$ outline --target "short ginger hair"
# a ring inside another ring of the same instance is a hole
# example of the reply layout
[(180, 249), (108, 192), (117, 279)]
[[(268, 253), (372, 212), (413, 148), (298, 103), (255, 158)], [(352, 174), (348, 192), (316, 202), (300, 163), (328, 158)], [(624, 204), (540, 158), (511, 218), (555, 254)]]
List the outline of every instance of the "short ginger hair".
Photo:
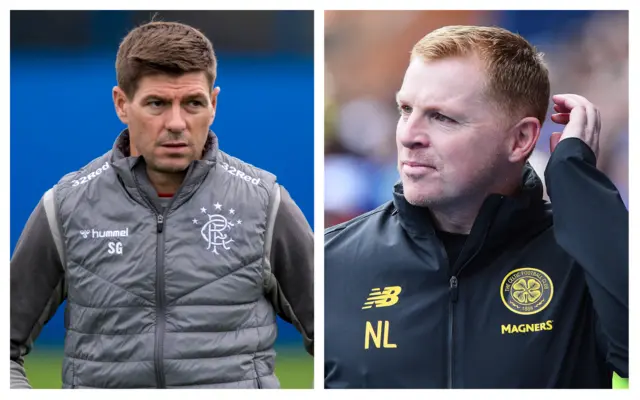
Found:
[(498, 27), (464, 26), (445, 26), (429, 33), (415, 44), (411, 52), (411, 59), (419, 58), (428, 61), (460, 56), (476, 56), (485, 64), (487, 78), (486, 87), (486, 96), (503, 110), (509, 110), (510, 116), (520, 118), (531, 116), (536, 117), (543, 125), (549, 104), (550, 92), (549, 72), (543, 61), (543, 55), (522, 36)]

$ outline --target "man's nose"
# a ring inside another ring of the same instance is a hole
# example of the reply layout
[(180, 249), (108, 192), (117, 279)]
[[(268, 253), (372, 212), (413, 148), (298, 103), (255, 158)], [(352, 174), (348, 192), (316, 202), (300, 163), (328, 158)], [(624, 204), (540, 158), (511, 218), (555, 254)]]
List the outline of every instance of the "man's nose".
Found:
[(184, 117), (182, 108), (179, 103), (171, 107), (169, 113), (166, 125), (166, 129), (171, 132), (180, 133), (186, 129), (186, 121)]
[(398, 127), (398, 138), (400, 143), (406, 148), (427, 147), (430, 145), (430, 138), (427, 125), (425, 120), (415, 113), (414, 113), (405, 121), (400, 123)]

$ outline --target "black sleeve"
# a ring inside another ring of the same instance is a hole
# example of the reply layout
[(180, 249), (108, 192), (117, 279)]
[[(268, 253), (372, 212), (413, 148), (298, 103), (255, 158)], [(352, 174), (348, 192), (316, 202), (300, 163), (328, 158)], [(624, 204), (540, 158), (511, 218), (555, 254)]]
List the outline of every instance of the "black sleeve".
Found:
[(592, 150), (580, 139), (571, 138), (560, 141), (552, 155), (546, 168), (545, 175), (554, 215), (554, 231), (557, 242), (583, 269), (599, 323), (599, 340), (606, 352), (606, 359), (612, 370), (624, 378), (628, 378), (628, 286), (629, 282), (628, 237), (628, 213), (618, 191), (609, 178), (596, 168), (596, 157)]
[(280, 187), (280, 202), (275, 219), (271, 246), (270, 259), (272, 277), (268, 290), (271, 295), (271, 300), (279, 316), (284, 320), (293, 324), (302, 335), (306, 350), (313, 356), (314, 326), (314, 248), (313, 233), (306, 219), (301, 211), (284, 188)]
[(10, 341), (11, 387), (24, 387), (28, 385), (23, 368), (23, 357), (29, 353), (33, 343), (39, 334), (43, 326), (55, 313), (60, 304), (64, 301), (65, 293), (64, 270), (52, 235), (43, 204), (42, 199), (31, 215), (17, 244), (10, 262)]

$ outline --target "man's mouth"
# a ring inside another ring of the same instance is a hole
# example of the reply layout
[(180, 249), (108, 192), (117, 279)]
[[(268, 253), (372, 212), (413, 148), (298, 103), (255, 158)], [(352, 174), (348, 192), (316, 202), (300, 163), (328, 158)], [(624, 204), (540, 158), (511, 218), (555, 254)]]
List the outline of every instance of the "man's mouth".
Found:
[(186, 142), (166, 142), (161, 145), (164, 147), (175, 148), (184, 147), (188, 146)]
[(407, 165), (411, 167), (422, 167), (435, 169), (435, 167), (433, 165), (425, 163), (419, 162), (407, 161), (403, 161), (402, 163), (403, 165)]
[(410, 175), (421, 175), (430, 173), (436, 171), (436, 168), (431, 164), (421, 162), (407, 161), (403, 161), (401, 164), (401, 169), (405, 174)]

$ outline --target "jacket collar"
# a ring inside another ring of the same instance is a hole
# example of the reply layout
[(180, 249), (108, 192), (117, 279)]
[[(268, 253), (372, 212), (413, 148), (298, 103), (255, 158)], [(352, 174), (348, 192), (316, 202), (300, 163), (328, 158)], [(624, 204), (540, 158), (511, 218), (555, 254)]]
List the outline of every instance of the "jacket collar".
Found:
[[(156, 209), (160, 209), (156, 194), (147, 177), (144, 156), (130, 156), (130, 146), (129, 131), (124, 129), (114, 143), (111, 153), (111, 164), (128, 192), (139, 202), (143, 204), (151, 203), (155, 205)], [(177, 208), (188, 199), (204, 180), (210, 170), (215, 168), (219, 149), (217, 136), (210, 130), (204, 147), (201, 159), (192, 161), (188, 168), (187, 173), (178, 194), (174, 197), (171, 209)]]
[[(521, 188), (515, 196), (506, 196), (498, 194), (490, 194), (485, 200), (473, 225), (468, 239), (469, 245), (464, 247), (475, 247), (484, 243), (489, 247), (502, 245), (515, 237), (522, 237), (524, 231), (539, 230), (541, 226), (532, 222), (543, 219), (550, 223), (550, 213), (545, 212), (551, 208), (543, 199), (543, 183), (528, 162), (523, 168)], [(418, 237), (430, 237), (435, 236), (435, 226), (430, 210), (426, 207), (415, 206), (408, 203), (404, 196), (402, 185), (399, 181), (394, 187), (393, 202), (399, 216), (401, 224), (410, 235)], [(544, 218), (545, 214), (549, 218)]]
[[(126, 186), (132, 187), (135, 186), (133, 176), (133, 172), (141, 163), (144, 164), (144, 158), (141, 156), (130, 156), (130, 142), (128, 129), (124, 129), (120, 134), (115, 141), (113, 145), (111, 157), (111, 163)], [(203, 150), (203, 154), (200, 160), (196, 160), (191, 163), (189, 167), (189, 173), (182, 186), (188, 186), (196, 182), (201, 181), (211, 168), (215, 168), (218, 149), (218, 140), (216, 135), (210, 130)]]

